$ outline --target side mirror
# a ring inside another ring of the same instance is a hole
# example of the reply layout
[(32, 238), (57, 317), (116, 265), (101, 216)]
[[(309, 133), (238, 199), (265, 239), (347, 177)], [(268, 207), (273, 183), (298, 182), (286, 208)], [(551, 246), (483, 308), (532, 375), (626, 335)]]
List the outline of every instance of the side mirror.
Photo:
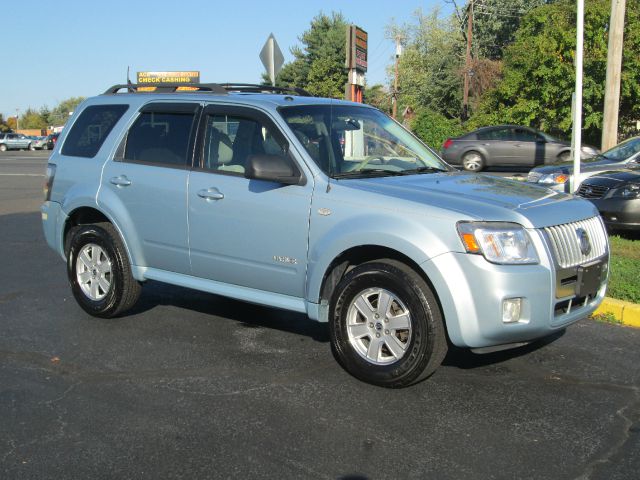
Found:
[(300, 185), (304, 182), (302, 175), (290, 158), (280, 155), (258, 154), (260, 155), (250, 155), (247, 159), (247, 163), (245, 166), (245, 178), (275, 182), (287, 185)]

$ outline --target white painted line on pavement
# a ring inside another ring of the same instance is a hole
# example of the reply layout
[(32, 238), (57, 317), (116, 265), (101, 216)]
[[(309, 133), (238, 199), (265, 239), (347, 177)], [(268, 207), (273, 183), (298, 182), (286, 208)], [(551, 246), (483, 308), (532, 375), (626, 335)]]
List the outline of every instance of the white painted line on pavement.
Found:
[(43, 174), (31, 174), (13, 173), (0, 173), (0, 176), (38, 176), (36, 177), (46, 176)]

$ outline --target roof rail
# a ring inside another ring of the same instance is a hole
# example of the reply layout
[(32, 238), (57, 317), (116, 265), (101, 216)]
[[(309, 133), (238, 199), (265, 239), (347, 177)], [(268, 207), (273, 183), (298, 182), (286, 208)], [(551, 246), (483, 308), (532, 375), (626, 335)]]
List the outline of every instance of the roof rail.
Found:
[(183, 83), (179, 84), (121, 84), (115, 85), (107, 89), (103, 94), (118, 94), (122, 89), (130, 93), (139, 93), (152, 92), (157, 93), (190, 92), (219, 94), (224, 95), (229, 92), (248, 93), (263, 93), (286, 94), (292, 94), (300, 96), (312, 96), (309, 92), (301, 88), (293, 87), (279, 87), (266, 85), (239, 83), (226, 83), (222, 84), (212, 83)]
[(280, 87), (268, 85), (237, 83), (225, 83), (219, 85), (230, 92), (251, 93), (258, 93), (293, 94), (301, 96), (312, 96), (312, 94), (302, 88), (294, 87)]
[(192, 83), (182, 83), (180, 84), (162, 84), (158, 85), (146, 84), (121, 84), (115, 85), (107, 89), (103, 94), (116, 94), (121, 90), (126, 90), (131, 93), (145, 92), (162, 93), (172, 93), (177, 91), (182, 92), (195, 92), (200, 93), (204, 92), (216, 94), (227, 94), (227, 90), (219, 84), (213, 83), (196, 84)]

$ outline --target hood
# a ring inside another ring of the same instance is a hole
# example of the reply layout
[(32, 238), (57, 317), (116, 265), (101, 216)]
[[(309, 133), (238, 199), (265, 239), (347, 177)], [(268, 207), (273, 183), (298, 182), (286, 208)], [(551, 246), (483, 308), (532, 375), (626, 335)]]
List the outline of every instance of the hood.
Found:
[[(580, 168), (581, 172), (598, 171), (619, 168), (625, 168), (625, 163), (618, 161), (613, 161), (599, 156), (589, 161), (582, 160)], [(574, 169), (573, 161), (569, 162), (563, 162), (545, 166), (536, 167), (530, 171), (542, 174), (558, 173), (572, 174)]]
[(590, 178), (584, 183), (595, 185), (600, 185), (612, 187), (616, 187), (627, 183), (640, 184), (640, 171), (625, 169), (627, 170), (611, 171), (604, 172)]
[(364, 179), (352, 179), (340, 182), (347, 187), (379, 194), (420, 204), (425, 204), (451, 212), (455, 212), (460, 219), (469, 219), (495, 221), (510, 221), (536, 227), (554, 225), (591, 217), (597, 213), (590, 203), (568, 195), (530, 184), (488, 175), (459, 172), (418, 175)]

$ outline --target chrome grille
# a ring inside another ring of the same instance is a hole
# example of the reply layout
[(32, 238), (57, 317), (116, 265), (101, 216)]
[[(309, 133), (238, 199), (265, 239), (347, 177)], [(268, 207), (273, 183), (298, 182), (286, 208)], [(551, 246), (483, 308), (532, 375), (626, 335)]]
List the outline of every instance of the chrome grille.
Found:
[[(603, 225), (599, 217), (594, 217), (589, 219), (572, 223), (544, 228), (553, 250), (558, 265), (563, 268), (568, 268), (587, 263), (604, 255), (607, 251), (607, 236)], [(583, 229), (587, 233), (591, 246), (591, 250), (586, 254), (581, 251), (579, 235), (578, 233), (579, 229)]]
[(593, 185), (582, 183), (576, 195), (589, 199), (596, 199), (601, 198), (609, 191), (609, 187)]

